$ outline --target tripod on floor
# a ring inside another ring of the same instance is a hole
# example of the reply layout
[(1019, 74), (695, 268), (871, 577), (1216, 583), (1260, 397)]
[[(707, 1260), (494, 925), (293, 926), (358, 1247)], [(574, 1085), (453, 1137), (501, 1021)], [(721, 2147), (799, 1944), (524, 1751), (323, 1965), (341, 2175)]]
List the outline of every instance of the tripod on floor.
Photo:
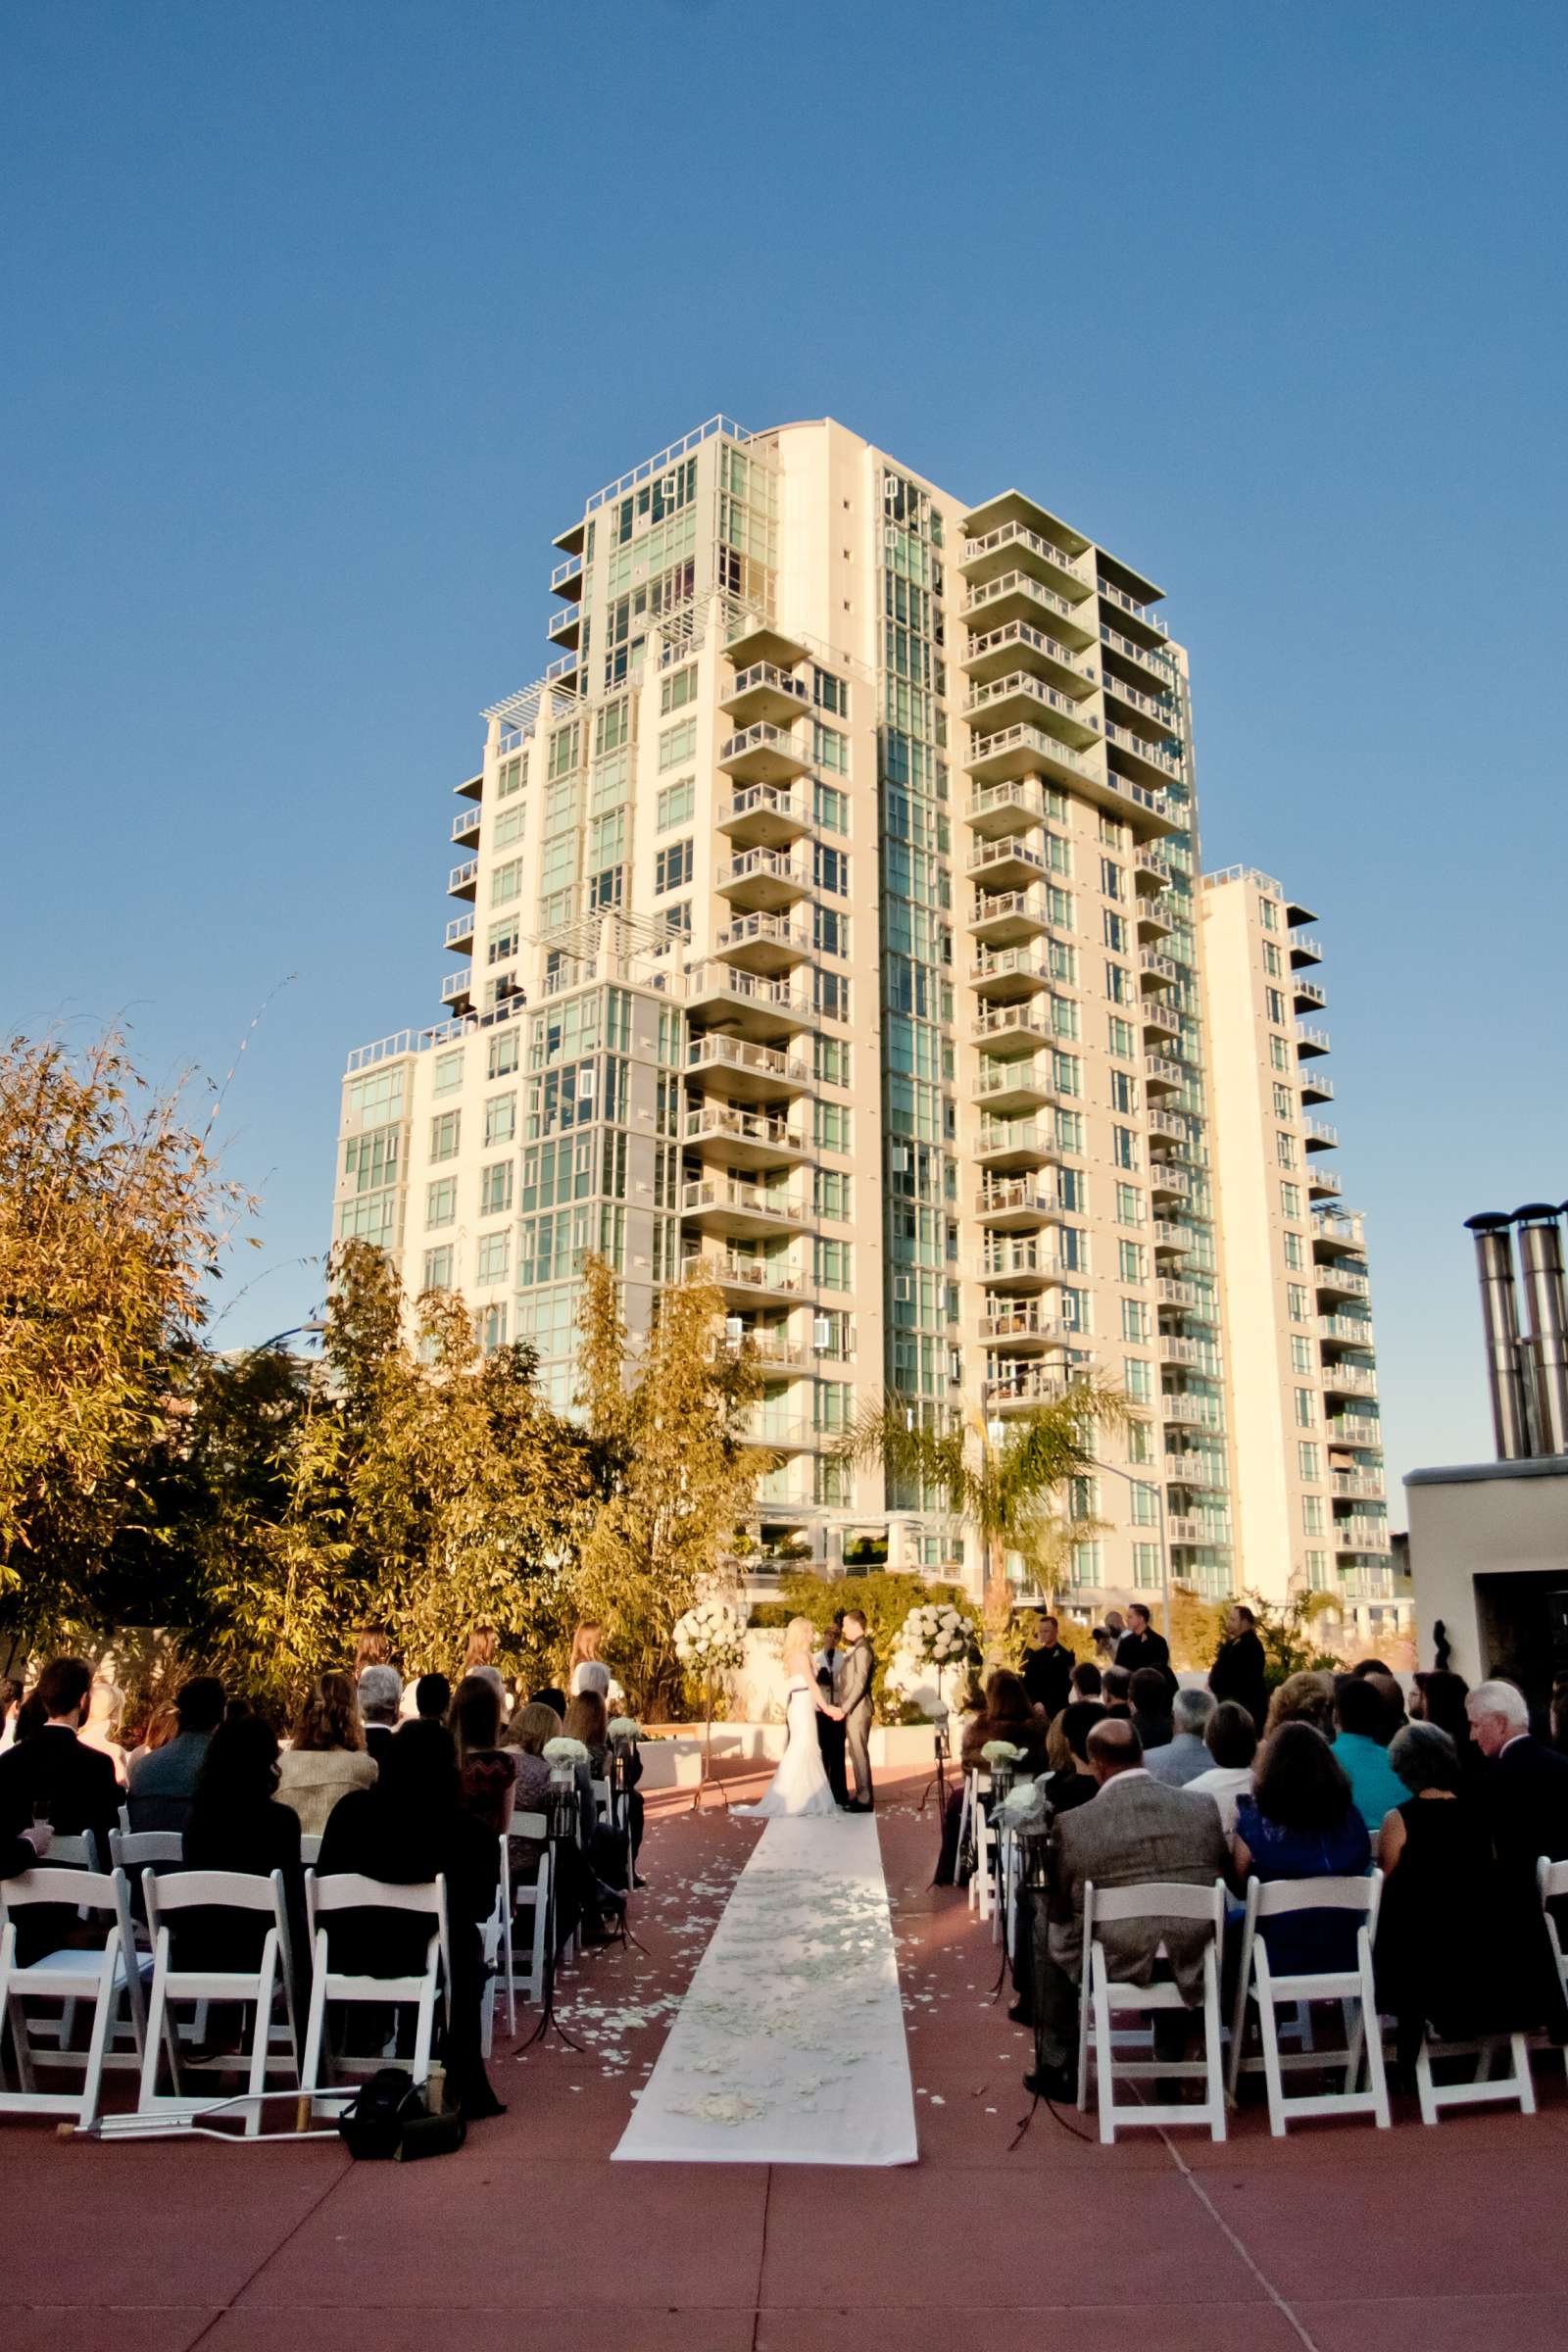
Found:
[(558, 1780), (553, 1773), (547, 1805), (548, 1861), (541, 2014), (533, 2033), (518, 2046), (519, 2052), (532, 2047), (552, 2030), (568, 2048), (580, 2054), (581, 2046), (561, 2024), (556, 2013), (556, 1985), (558, 1966), (558, 1891), (560, 1880), (560, 1852), (568, 1843), (577, 1843), (580, 1820), (575, 1775)]
[(934, 1797), (937, 1804), (939, 1824), (945, 1821), (948, 1793), (945, 1777), (947, 1765), (951, 1757), (951, 1742), (946, 1712), (936, 1719), (934, 1734), (934, 1763), (917, 1807), (917, 1813), (923, 1814)]

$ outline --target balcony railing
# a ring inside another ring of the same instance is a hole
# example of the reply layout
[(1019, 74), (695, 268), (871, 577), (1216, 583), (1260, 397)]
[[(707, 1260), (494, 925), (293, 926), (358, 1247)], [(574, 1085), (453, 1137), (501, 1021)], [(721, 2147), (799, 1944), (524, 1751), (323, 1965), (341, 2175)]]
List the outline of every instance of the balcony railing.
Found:
[(1019, 1275), (1038, 1275), (1054, 1279), (1060, 1271), (1059, 1261), (1052, 1250), (1042, 1249), (1037, 1241), (1031, 1239), (994, 1246), (983, 1251), (977, 1271), (981, 1282), (1001, 1280)]
[(978, 1214), (982, 1216), (1023, 1211), (1038, 1214), (1043, 1219), (1056, 1217), (1060, 1212), (1060, 1202), (1032, 1176), (992, 1178), (982, 1185), (977, 1200)]
[(1144, 738), (1107, 720), (1104, 727), (1104, 738), (1107, 744), (1144, 760), (1173, 780), (1179, 780), (1182, 772), (1181, 760), (1154, 746)]
[(713, 1208), (743, 1211), (800, 1225), (809, 1221), (809, 1211), (803, 1203), (769, 1188), (709, 1181), (689, 1183), (683, 1189), (681, 1205), (685, 1214)]
[(972, 1026), (971, 1036), (977, 1043), (1003, 1036), (1030, 1036), (1049, 1044), (1053, 1034), (1051, 1026), (1034, 1007), (1033, 1000), (1024, 999), (1011, 1005), (983, 1013)]
[(696, 1261), (712, 1280), (730, 1288), (752, 1288), (779, 1296), (801, 1296), (805, 1288), (803, 1276), (791, 1266), (770, 1260), (744, 1258), (727, 1253), (702, 1254)]
[(1382, 1499), (1386, 1494), (1385, 1480), (1381, 1473), (1334, 1473), (1330, 1483), (1335, 1496)]
[(1328, 1444), (1360, 1449), (1381, 1448), (1383, 1442), (1383, 1431), (1380, 1419), (1349, 1414), (1329, 1415), (1324, 1423)]
[(1043, 873), (1048, 870), (1046, 858), (1040, 849), (1026, 836), (1006, 836), (977, 844), (967, 859), (966, 870), (972, 874), (997, 865), (1015, 862), (1025, 864)]
[(979, 538), (967, 539), (963, 545), (962, 564), (967, 566), (987, 557), (1014, 548), (1032, 555), (1067, 575), (1088, 594), (1092, 584), (1080, 557), (1075, 557), (1018, 521), (1011, 521)]
[(763, 689), (798, 700), (804, 705), (809, 705), (809, 691), (805, 681), (767, 662), (763, 661), (752, 664), (737, 674), (723, 698), (726, 702), (741, 700), (745, 695)]
[(787, 1121), (760, 1113), (747, 1113), (726, 1105), (714, 1103), (688, 1111), (683, 1125), (686, 1141), (697, 1143), (721, 1136), (761, 1146), (800, 1152), (806, 1150), (805, 1134), (790, 1127)]
[(1043, 761), (1054, 761), (1080, 773), (1089, 774), (1094, 772), (1079, 754), (1069, 746), (1027, 723), (1020, 723), (990, 735), (977, 737), (972, 745), (971, 763), (976, 765), (1004, 752), (1016, 749), (1037, 751)]
[(784, 853), (756, 848), (719, 869), (716, 879), (719, 888), (751, 880), (769, 879), (795, 887), (804, 893), (811, 888), (810, 880), (804, 867)]
[(1075, 605), (1026, 571), (1014, 570), (973, 588), (964, 600), (961, 610), (964, 618), (983, 612), (987, 606), (1011, 595), (1024, 594), (1048, 610), (1070, 621), (1075, 619)]
[(1096, 582), (1101, 596), (1163, 638), (1168, 637), (1168, 627), (1164, 620), (1151, 609), (1141, 605), (1127, 593), (1101, 576)]
[(1325, 1392), (1376, 1397), (1378, 1392), (1377, 1373), (1373, 1370), (1357, 1366), (1341, 1364), (1324, 1368), (1323, 1381)]
[(748, 1071), (783, 1082), (808, 1083), (809, 1065), (776, 1049), (718, 1036), (709, 1035), (688, 1042), (687, 1069), (698, 1070), (712, 1066)]

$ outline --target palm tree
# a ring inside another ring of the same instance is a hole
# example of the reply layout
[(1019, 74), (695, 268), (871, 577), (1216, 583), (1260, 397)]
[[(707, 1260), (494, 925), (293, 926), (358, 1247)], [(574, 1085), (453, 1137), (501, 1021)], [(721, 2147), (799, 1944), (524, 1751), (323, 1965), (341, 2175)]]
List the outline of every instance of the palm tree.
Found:
[(1060, 1395), (1004, 1426), (998, 1436), (978, 1412), (958, 1417), (941, 1428), (920, 1423), (909, 1401), (890, 1393), (865, 1406), (837, 1451), (851, 1463), (879, 1465), (885, 1476), (936, 1490), (952, 1514), (974, 1523), (985, 1550), (985, 1612), (1000, 1625), (1006, 1615), (1005, 1553), (1028, 1545), (1054, 1516), (1060, 1516), (1063, 1490), (1072, 1478), (1093, 1474), (1099, 1433), (1127, 1427), (1138, 1418), (1122, 1393), (1088, 1372), (1068, 1381)]

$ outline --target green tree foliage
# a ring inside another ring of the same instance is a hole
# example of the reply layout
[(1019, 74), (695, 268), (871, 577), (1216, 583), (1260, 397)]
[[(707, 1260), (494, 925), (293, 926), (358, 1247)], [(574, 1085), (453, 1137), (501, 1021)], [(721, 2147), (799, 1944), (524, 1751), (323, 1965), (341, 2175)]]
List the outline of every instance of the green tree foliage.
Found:
[(76, 1055), (56, 1039), (13, 1039), (0, 1053), (0, 1616), (15, 1640), (48, 1642), (96, 1621), (109, 1605), (103, 1580), (118, 1539), (148, 1517), (147, 1481), (184, 1409), (206, 1293), (241, 1198), (217, 1172), (207, 1135), (191, 1124), (180, 1088), (160, 1092), (136, 1075), (122, 1037), (110, 1033)]
[(627, 1370), (626, 1338), (612, 1270), (596, 1257), (584, 1269), (579, 1393), (598, 1488), (597, 1504), (582, 1548), (578, 1592), (582, 1612), (605, 1625), (607, 1654), (614, 1661), (634, 1707), (656, 1719), (679, 1705), (683, 1679), (670, 1647), (675, 1623), (716, 1574), (767, 1456), (746, 1436), (746, 1414), (761, 1391), (755, 1361), (723, 1344), (721, 1298), (716, 1287), (696, 1269), (663, 1291), (646, 1346)]

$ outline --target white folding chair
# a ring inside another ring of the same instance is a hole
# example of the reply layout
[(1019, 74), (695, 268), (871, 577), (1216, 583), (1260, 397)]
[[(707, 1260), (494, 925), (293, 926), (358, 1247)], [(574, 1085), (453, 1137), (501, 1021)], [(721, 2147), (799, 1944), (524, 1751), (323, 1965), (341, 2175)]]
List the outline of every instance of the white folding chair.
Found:
[(499, 1872), (496, 1904), (482, 1931), (483, 1957), (487, 1973), (482, 1999), (481, 2024), (483, 2052), (488, 2058), (492, 2046), (496, 1999), (499, 1993), (506, 2000), (509, 2034), (516, 2034), (516, 2020), (514, 1967), (512, 1893), (509, 1838), (507, 1831), (500, 1833)]
[[(193, 2001), (203, 2022), (211, 2002), (235, 2002), (254, 2008), (249, 2048), (233, 2057), (235, 2070), (245, 2072), (247, 2099), (259, 2103), (270, 2073), (283, 2073), (286, 2086), (300, 2082), (300, 2051), (293, 1992), (292, 1957), (281, 1870), (267, 1877), (223, 1871), (188, 1871), (162, 1878), (148, 1866), (142, 1884), (153, 1949), (153, 1975), (137, 2112), (144, 2116), (193, 2117), (220, 2103), (210, 2094), (194, 2095), (185, 2086), (172, 2003)], [(269, 1919), (258, 1963), (254, 1969), (178, 1967), (178, 1917), (196, 1910), (224, 1911)], [(250, 2105), (244, 2129), (250, 2136), (261, 2132), (261, 2106)], [(161, 2056), (167, 2054), (172, 2089), (165, 2093), (158, 2088)], [(274, 2009), (281, 1989), (283, 2018), (274, 2027)]]
[(113, 1867), (123, 1869), (132, 1885), (139, 1884), (141, 1874), (147, 1869), (181, 1868), (183, 1863), (183, 1834), (178, 1832), (133, 1832), (115, 1830), (109, 1835)]
[(591, 1780), (591, 1786), (596, 1807), (597, 1818), (600, 1823), (610, 1822), (612, 1814), (612, 1802), (611, 1786), (608, 1778)]
[[(1210, 1886), (1159, 1882), (1102, 1890), (1085, 1884), (1083, 1926), (1084, 1984), (1081, 1996), (1078, 2105), (1086, 2108), (1091, 2062), (1097, 2077), (1101, 2142), (1113, 2142), (1118, 2128), (1180, 2126), (1207, 2122), (1213, 2140), (1225, 2140), (1227, 2131), (1219, 2001), (1219, 1958), (1223, 1934), (1225, 1893), (1223, 1880)], [(1117, 2058), (1111, 2022), (1113, 2013), (1131, 2012), (1143, 2017), (1158, 2011), (1188, 2009), (1176, 1984), (1162, 1981), (1140, 1985), (1111, 1978), (1100, 1932), (1104, 1925), (1135, 1920), (1204, 1922), (1210, 1931), (1203, 1954), (1203, 2059)], [(1194, 2105), (1117, 2102), (1113, 2092), (1117, 2078), (1133, 2082), (1156, 2079), (1200, 2080), (1206, 2084), (1204, 2100)]]
[[(83, 2129), (95, 2121), (121, 1996), (134, 1984), (129, 2019), (139, 2046), (142, 2028), (137, 1972), (125, 1964), (129, 1902), (123, 1874), (43, 1866), (0, 1884), (0, 2024), (9, 2025), (17, 2077), (15, 2089), (0, 2087), (0, 2114), (71, 2117)], [(109, 1922), (101, 1948), (58, 1948), (23, 1966), (17, 1959), (18, 1922), (29, 1908), (48, 1905), (71, 1909), (81, 1920), (102, 1916)], [(38, 1999), (64, 2004), (56, 2043), (35, 2042), (24, 2003)], [(35, 2065), (81, 2074), (80, 2086), (70, 2091), (40, 2091), (35, 2084)], [(92, 2020), (85, 2052), (68, 2047), (76, 2001), (92, 2003)]]
[(318, 1862), (322, 1839), (320, 1835), (313, 1836), (302, 1835), (300, 1843), (301, 1847), (301, 1861), (303, 1869), (315, 1869)]
[(985, 1922), (993, 1917), (996, 1901), (997, 1833), (986, 1807), (981, 1801), (983, 1794), (990, 1793), (990, 1773), (972, 1770), (966, 1778), (966, 1804), (968, 1825), (971, 1829), (975, 1862), (968, 1888), (969, 1909)]
[[(319, 1878), (311, 1871), (306, 1876), (307, 1908), (314, 1948), (314, 1967), (301, 2088), (313, 2104), (324, 2098), (346, 2098), (350, 2091), (322, 2082), (325, 2067), (340, 2073), (375, 2071), (383, 2058), (335, 2059), (326, 2044), (327, 2003), (386, 2008), (412, 2007), (416, 2014), (416, 2036), (411, 2071), (416, 2082), (426, 2082), (431, 2067), (438, 1993), (450, 1975), (445, 1879), (412, 1886), (383, 1882), (354, 1873)], [(423, 1966), (417, 1973), (392, 1977), (353, 1974), (330, 1967), (327, 1920), (344, 1912), (377, 1912), (424, 1916), (430, 1923)]]
[(97, 1838), (90, 1832), (74, 1835), (57, 1835), (52, 1837), (46, 1860), (50, 1869), (68, 1869), (99, 1873), (102, 1867)]
[[(1242, 1936), (1229, 2070), (1229, 2094), (1234, 2101), (1241, 2073), (1261, 2070), (1265, 2078), (1271, 2133), (1283, 2137), (1291, 2119), (1371, 2114), (1380, 2130), (1392, 2126), (1371, 1958), (1382, 1888), (1381, 1871), (1365, 1876), (1264, 1883), (1250, 1878)], [(1357, 1915), (1355, 1965), (1336, 1972), (1276, 1974), (1258, 1922), (1311, 1911)], [(1346, 2038), (1345, 2052), (1316, 2050), (1306, 2031), (1299, 2049), (1281, 2050), (1279, 2007), (1300, 2005), (1304, 2019), (1313, 2001), (1340, 2002)], [(1337, 2071), (1343, 2066), (1344, 2088), (1286, 2097), (1284, 2076), (1291, 2070)], [(1255, 2011), (1261, 2054), (1250, 2059), (1244, 2055), (1250, 2011)], [(1359, 2088), (1364, 2058), (1368, 2085)]]
[(547, 1838), (548, 1822), (544, 1813), (514, 1813), (512, 1822), (512, 1835), (541, 1841), (542, 1849), (533, 1877), (512, 1881), (510, 1854), (505, 1854), (503, 1862), (513, 1914), (532, 1910), (532, 1929), (528, 1971), (517, 1974), (512, 1936), (507, 1937), (506, 1952), (512, 1994), (520, 1989), (525, 2000), (535, 2004), (543, 2000), (550, 1875), (552, 1859)]
[[(1568, 1898), (1568, 1862), (1555, 1861), (1544, 1856), (1538, 1860), (1537, 1873), (1538, 1889), (1552, 1957), (1564, 1994), (1568, 1999), (1568, 1959), (1564, 1955), (1557, 1923), (1551, 1907), (1554, 1902)], [(1565, 2068), (1568, 2068), (1568, 2046), (1562, 2052)]]

